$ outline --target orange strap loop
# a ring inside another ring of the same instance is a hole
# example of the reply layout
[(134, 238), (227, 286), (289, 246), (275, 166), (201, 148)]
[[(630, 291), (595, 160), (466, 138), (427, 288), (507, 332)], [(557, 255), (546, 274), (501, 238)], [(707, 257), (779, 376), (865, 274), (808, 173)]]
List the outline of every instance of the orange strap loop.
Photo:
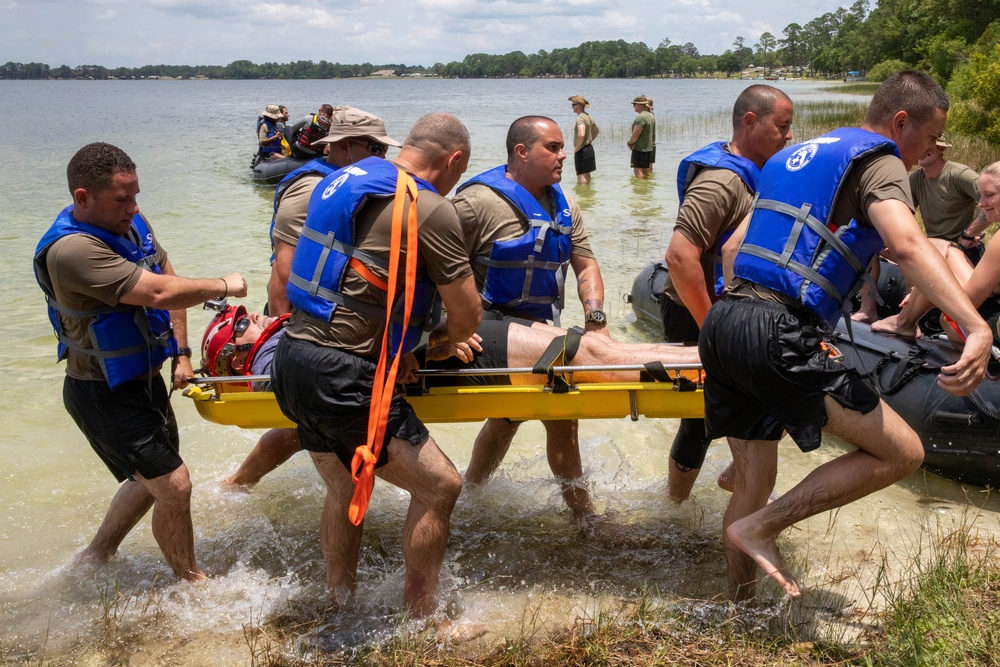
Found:
[(357, 447), (350, 467), (355, 488), (348, 512), (349, 519), (355, 525), (360, 525), (368, 508), (374, 484), (374, 470), (382, 448), (392, 398), (405, 336), (401, 336), (399, 346), (386, 370), (396, 290), (387, 287), (398, 285), (400, 257), (402, 250), (403, 215), (408, 194), (410, 201), (407, 229), (406, 252), (404, 272), (405, 278), (403, 291), (404, 305), (402, 328), (406, 328), (410, 319), (413, 305), (417, 274), (418, 239), (417, 230), (417, 207), (418, 189), (414, 179), (399, 169), (392, 215), (389, 272), (387, 283), (386, 316), (380, 355), (373, 384), (366, 443)]

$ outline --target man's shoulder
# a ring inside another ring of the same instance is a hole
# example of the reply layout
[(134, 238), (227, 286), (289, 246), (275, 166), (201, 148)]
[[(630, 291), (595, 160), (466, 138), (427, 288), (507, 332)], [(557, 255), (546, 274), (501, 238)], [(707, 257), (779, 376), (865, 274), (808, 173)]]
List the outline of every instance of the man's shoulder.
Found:
[(52, 262), (85, 262), (100, 256), (111, 254), (116, 254), (105, 242), (95, 236), (85, 233), (72, 233), (59, 238), (50, 245), (47, 254), (47, 261)]
[(978, 178), (978, 173), (970, 167), (962, 163), (947, 161), (945, 165), (945, 169), (948, 174), (953, 177), (969, 177)]

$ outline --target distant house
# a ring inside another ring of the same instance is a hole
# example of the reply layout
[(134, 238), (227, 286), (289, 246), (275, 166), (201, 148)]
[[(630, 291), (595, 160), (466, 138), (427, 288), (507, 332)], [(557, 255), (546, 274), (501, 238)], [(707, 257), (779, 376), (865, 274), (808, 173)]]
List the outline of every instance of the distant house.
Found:
[(370, 76), (379, 77), (390, 77), (395, 76), (395, 69), (386, 69), (384, 70), (380, 70), (372, 72)]

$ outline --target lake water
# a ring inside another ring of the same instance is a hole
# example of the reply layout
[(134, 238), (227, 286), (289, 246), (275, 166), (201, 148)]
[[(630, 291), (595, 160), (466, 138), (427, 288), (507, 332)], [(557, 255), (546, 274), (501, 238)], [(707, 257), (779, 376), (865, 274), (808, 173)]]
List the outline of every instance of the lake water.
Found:
[[(180, 394), (172, 399), (181, 427), (182, 451), (192, 474), (197, 556), (212, 581), (196, 586), (175, 583), (152, 538), (147, 517), (126, 539), (117, 558), (107, 567), (72, 570), (66, 564), (92, 537), (116, 486), (64, 410), (61, 399), (62, 368), (54, 363), (54, 341), (30, 267), (34, 245), (59, 210), (69, 203), (64, 167), (78, 147), (99, 139), (123, 147), (139, 165), (141, 205), (181, 275), (218, 276), (241, 270), (249, 284), (251, 309), (264, 302), (269, 250), (267, 235), (273, 190), (248, 181), (256, 115), (269, 103), (286, 103), (295, 119), (325, 103), (355, 105), (382, 116), (391, 135), (402, 141), (414, 120), (428, 111), (451, 111), (467, 124), (474, 140), (469, 176), (504, 161), (503, 139), (510, 121), (524, 114), (544, 113), (571, 129), (570, 95), (584, 94), (603, 133), (595, 143), (598, 168), (590, 187), (577, 188), (570, 157), (563, 184), (580, 202), (603, 272), (612, 335), (623, 340), (657, 340), (657, 331), (637, 323), (623, 299), (636, 273), (665, 250), (677, 207), (674, 180), (678, 159), (710, 140), (728, 137), (728, 111), (746, 81), (529, 80), (525, 81), (360, 81), (199, 82), (187, 81), (75, 82), (0, 82), (6, 158), (0, 167), (0, 281), (7, 296), (7, 317), (0, 331), (0, 360), (5, 376), (0, 392), (0, 658), (90, 663), (246, 665), (252, 652), (243, 632), (247, 624), (313, 623), (287, 650), (349, 646), (391, 635), (397, 624), (403, 572), (399, 541), (407, 497), (392, 486), (378, 485), (366, 522), (357, 603), (339, 613), (324, 611), (324, 566), (316, 534), (324, 490), (308, 458), (300, 454), (248, 493), (223, 493), (218, 486), (256, 441), (257, 433), (205, 423)], [(586, 535), (571, 520), (545, 462), (543, 431), (537, 424), (526, 424), (492, 482), (459, 498), (443, 574), (442, 605), (457, 624), (486, 625), (494, 639), (532, 624), (557, 627), (647, 586), (661, 600), (718, 597), (725, 589), (719, 526), (728, 496), (713, 483), (730, 458), (725, 446), (713, 446), (692, 501), (676, 508), (665, 499), (664, 470), (677, 421), (670, 420), (582, 422), (581, 443), (588, 482), (600, 506), (622, 530), (607, 536)], [(922, 473), (833, 514), (819, 515), (788, 534), (783, 543), (809, 591), (796, 608), (817, 623), (854, 606), (867, 607), (867, 591), (885, 553), (891, 569), (905, 569), (916, 546), (963, 519), (970, 507), (980, 507), (976, 527), (995, 533), (997, 505), (983, 493)], [(661, 129), (654, 180), (631, 179), (624, 133), (634, 117), (630, 100), (639, 93), (653, 96)], [(781, 445), (778, 490), (787, 489), (810, 470), (843, 450), (832, 441), (806, 456), (788, 442)], [(467, 464), (476, 425), (434, 425), (430, 431), (461, 471)], [(834, 99), (814, 82), (778, 82), (796, 102)], [(199, 341), (210, 314), (193, 308), (188, 317), (192, 343)], [(564, 322), (581, 322), (580, 306), (571, 300)]]

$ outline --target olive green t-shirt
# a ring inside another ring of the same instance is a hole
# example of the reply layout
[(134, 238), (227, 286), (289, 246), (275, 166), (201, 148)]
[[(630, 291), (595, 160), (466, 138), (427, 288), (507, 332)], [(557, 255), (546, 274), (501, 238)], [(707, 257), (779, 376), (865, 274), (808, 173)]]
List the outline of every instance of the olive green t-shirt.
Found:
[[(56, 301), (68, 309), (87, 310), (118, 306), (121, 298), (136, 285), (143, 269), (138, 265), (125, 259), (96, 237), (80, 233), (64, 237), (54, 242), (47, 251), (45, 261)], [(70, 377), (82, 380), (106, 380), (96, 357), (68, 349), (66, 372)], [(92, 317), (68, 318), (60, 314), (60, 321), (64, 333), (73, 343), (86, 349), (94, 349), (88, 331)], [(153, 238), (157, 254), (155, 260), (161, 267), (166, 263), (167, 253)], [(159, 366), (153, 371), (159, 372)]]
[(324, 178), (322, 174), (317, 173), (305, 175), (299, 178), (286, 189), (281, 198), (275, 218), (273, 234), (275, 238), (293, 246), (297, 245), (305, 221), (312, 192), (317, 184)]
[[(459, 219), (451, 202), (433, 191), (420, 190), (417, 202), (418, 228), (418, 272), (429, 277), (435, 285), (445, 285), (472, 274)], [(385, 322), (381, 319), (353, 311), (338, 305), (329, 323), (294, 309), (286, 329), (289, 336), (333, 347), (372, 359), (377, 359), (381, 346)], [(393, 197), (368, 200), (355, 219), (355, 247), (388, 261), (390, 254), (391, 224), (393, 208)], [(344, 273), (342, 294), (385, 309), (387, 294), (373, 285), (349, 267)], [(407, 227), (410, 205), (408, 198), (403, 213), (401, 266), (405, 266)], [(366, 263), (367, 268), (384, 281), (389, 277), (386, 270)], [(400, 271), (399, 287), (402, 287), (404, 271)], [(401, 292), (397, 292), (397, 303), (401, 298)]]
[(649, 111), (643, 111), (637, 114), (632, 127), (642, 127), (642, 132), (632, 147), (633, 150), (641, 152), (649, 152), (655, 149), (655, 131), (656, 123), (654, 115)]
[[(530, 225), (524, 215), (505, 199), (484, 184), (474, 183), (455, 196), (453, 201), (462, 225), (467, 255), (471, 260), (477, 289), (481, 294), (484, 286), (487, 268), (479, 259), (486, 260), (489, 256), (494, 242), (518, 238), (528, 232)], [(573, 254), (587, 258), (595, 258), (589, 242), (589, 238), (583, 223), (582, 212), (574, 199), (566, 194), (572, 218), (571, 238)], [(550, 189), (545, 207), (551, 217), (555, 212), (555, 204)]]
[[(694, 245), (703, 251), (701, 262), (709, 297), (715, 301), (715, 265), (710, 256), (718, 250), (715, 245), (726, 232), (736, 229), (752, 208), (754, 194), (735, 172), (722, 168), (702, 168), (687, 188), (682, 206), (679, 210), (673, 233), (682, 235)], [(676, 303), (683, 305), (668, 273), (663, 292)]]
[(948, 161), (937, 178), (928, 179), (923, 169), (918, 169), (909, 174), (909, 179), (914, 205), (919, 208), (926, 234), (930, 238), (940, 238), (956, 241), (976, 217), (979, 197), (978, 188), (978, 173), (965, 165)]

